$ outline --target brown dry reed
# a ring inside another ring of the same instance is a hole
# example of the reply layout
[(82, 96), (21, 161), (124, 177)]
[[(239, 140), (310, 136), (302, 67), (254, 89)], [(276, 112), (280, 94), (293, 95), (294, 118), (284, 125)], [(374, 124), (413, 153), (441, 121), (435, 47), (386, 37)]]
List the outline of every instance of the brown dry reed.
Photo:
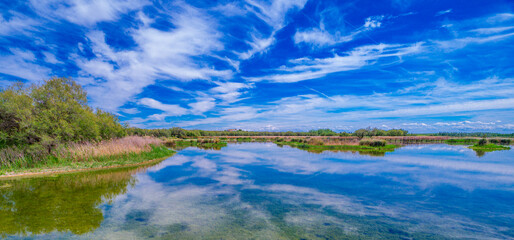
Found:
[(138, 153), (151, 151), (153, 146), (163, 145), (164, 141), (160, 139), (152, 137), (129, 136), (123, 138), (104, 141), (96, 143), (84, 142), (86, 143), (74, 143), (58, 146), (50, 153), (43, 149), (22, 149), (15, 146), (2, 149), (0, 149), (0, 168), (5, 167), (10, 167), (14, 165), (21, 166), (26, 166), (40, 162), (48, 161), (48, 159), (53, 157), (62, 160), (77, 162), (78, 161), (87, 161), (96, 157), (100, 157), (127, 154), (132, 153), (136, 154)]

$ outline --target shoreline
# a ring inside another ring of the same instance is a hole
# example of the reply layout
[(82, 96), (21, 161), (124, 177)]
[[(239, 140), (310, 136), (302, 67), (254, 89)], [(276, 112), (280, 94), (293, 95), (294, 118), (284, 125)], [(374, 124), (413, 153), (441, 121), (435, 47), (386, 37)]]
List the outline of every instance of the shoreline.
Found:
[[(309, 151), (321, 152), (324, 151), (350, 151), (383, 153), (392, 151), (402, 146), (394, 144), (388, 144), (384, 146), (364, 146), (360, 145), (356, 142), (347, 142), (343, 141), (338, 144), (316, 145), (305, 143), (296, 142), (294, 137), (258, 136), (214, 136), (210, 139), (220, 139), (229, 140), (226, 142), (200, 142), (208, 137), (176, 139), (178, 145), (202, 147), (219, 149), (226, 146), (227, 143), (250, 142), (271, 142), (283, 147), (284, 145)], [(57, 174), (64, 174), (80, 172), (95, 171), (128, 167), (141, 166), (162, 161), (174, 155), (177, 151), (173, 151), (170, 155), (142, 161), (138, 162), (131, 161), (124, 163), (120, 163), (120, 160), (128, 156), (123, 155), (118, 158), (110, 159), (106, 161), (93, 161), (89, 163), (74, 165), (72, 162), (68, 163), (63, 162), (64, 165), (52, 166), (43, 166), (26, 169), (15, 170), (10, 172), (0, 173), (0, 180), (17, 178), (45, 176)], [(424, 141), (403, 144), (401, 145), (422, 144), (435, 144), (440, 143), (452, 145), (471, 145), (469, 148), (473, 150), (489, 151), (506, 150), (511, 148), (507, 146), (499, 146), (493, 149), (491, 148), (483, 149), (473, 145), (473, 141), (477, 141), (481, 138), (440, 137), (428, 139), (422, 136), (402, 136), (396, 137), (385, 136), (381, 137), (376, 137), (373, 139), (392, 140), (414, 140), (423, 139)], [(306, 139), (306, 138), (331, 140), (338, 139), (355, 139), (355, 137), (334, 137), (327, 136), (323, 137), (319, 136), (314, 137), (302, 136), (297, 136), (296, 139)], [(283, 141), (275, 141), (281, 137)], [(99, 166), (96, 164), (104, 164), (104, 166)], [(239, 140), (250, 140), (248, 141), (237, 141)], [(496, 138), (487, 138), (489, 140)], [(195, 144), (191, 143), (193, 139)], [(509, 141), (510, 145), (514, 143)]]
[(154, 148), (149, 152), (143, 152), (136, 154), (132, 153), (119, 155), (105, 156), (101, 156), (90, 162), (70, 162), (64, 161), (55, 165), (37, 166), (25, 169), (16, 169), (9, 171), (4, 170), (0, 174), (0, 181), (6, 179), (29, 177), (46, 176), (56, 174), (63, 174), (90, 171), (97, 171), (107, 169), (112, 169), (128, 167), (141, 166), (162, 161), (174, 155), (176, 151), (166, 148), (167, 149), (164, 153), (160, 148)]
[(118, 169), (131, 167), (148, 165), (153, 163), (157, 163), (166, 159), (174, 155), (173, 153), (172, 155), (165, 157), (149, 160), (137, 163), (119, 164), (112, 165), (108, 166), (97, 167), (87, 168), (88, 167), (73, 169), (74, 168), (68, 169), (64, 169), (67, 167), (57, 168), (53, 168), (39, 169), (35, 168), (36, 171), (32, 172), (21, 172), (17, 173), (0, 175), (0, 181), (2, 180), (18, 178), (43, 177), (49, 175), (57, 174), (59, 175), (64, 174), (68, 174), (80, 172), (91, 172), (110, 169)]

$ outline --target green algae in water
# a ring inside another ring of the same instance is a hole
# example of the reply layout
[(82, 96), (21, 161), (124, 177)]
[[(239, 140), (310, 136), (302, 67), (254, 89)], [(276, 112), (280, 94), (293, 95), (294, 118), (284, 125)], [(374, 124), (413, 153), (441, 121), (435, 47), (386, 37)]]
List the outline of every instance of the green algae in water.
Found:
[(5, 237), (11, 235), (29, 236), (54, 232), (67, 232), (78, 235), (87, 233), (99, 228), (104, 219), (102, 211), (98, 207), (101, 203), (108, 202), (117, 196), (126, 192), (128, 187), (136, 185), (136, 180), (132, 175), (145, 167), (113, 170), (56, 175), (50, 177), (24, 178), (0, 182), (4, 186), (10, 186), (0, 188), (0, 236)]

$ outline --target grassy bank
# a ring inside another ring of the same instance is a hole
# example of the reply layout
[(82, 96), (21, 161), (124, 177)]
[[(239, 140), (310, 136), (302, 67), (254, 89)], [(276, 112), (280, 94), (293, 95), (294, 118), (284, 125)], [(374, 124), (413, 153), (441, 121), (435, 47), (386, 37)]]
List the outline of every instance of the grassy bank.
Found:
[(55, 151), (42, 156), (36, 156), (32, 154), (27, 154), (23, 151), (13, 148), (0, 150), (0, 176), (24, 173), (45, 172), (61, 171), (105, 167), (120, 166), (134, 164), (170, 156), (176, 151), (171, 150), (164, 146), (162, 141), (158, 139), (145, 137), (126, 137), (126, 138), (110, 140), (94, 144), (89, 143), (68, 145), (59, 147)]

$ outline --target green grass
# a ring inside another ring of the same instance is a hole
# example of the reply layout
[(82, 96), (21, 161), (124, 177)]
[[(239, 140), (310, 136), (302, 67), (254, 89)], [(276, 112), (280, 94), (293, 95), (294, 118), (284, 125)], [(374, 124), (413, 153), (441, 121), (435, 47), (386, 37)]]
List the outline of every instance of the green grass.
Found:
[(184, 140), (172, 141), (167, 143), (168, 146), (180, 149), (187, 147), (193, 146), (195, 147), (211, 149), (220, 149), (227, 146), (227, 143), (225, 142), (207, 141), (209, 140), (203, 141), (201, 140), (199, 141), (195, 139), (193, 140)]
[(53, 156), (49, 156), (46, 161), (42, 161), (30, 164), (25, 163), (30, 161), (23, 159), (8, 166), (0, 166), (0, 176), (3, 175), (15, 173), (22, 173), (39, 172), (57, 170), (71, 170), (93, 168), (113, 166), (120, 166), (130, 164), (135, 164), (151, 160), (167, 157), (172, 155), (176, 152), (163, 146), (152, 146), (151, 150), (146, 152), (122, 154), (105, 156), (94, 157), (86, 161), (76, 161), (66, 158), (57, 158)]
[(304, 143), (294, 142), (285, 142), (277, 141), (276, 144), (280, 146), (286, 145), (304, 150), (313, 152), (332, 151), (352, 151), (365, 152), (380, 153), (391, 152), (400, 146), (394, 145), (388, 145), (377, 147), (370, 146), (364, 145), (312, 145)]
[(490, 151), (505, 150), (509, 150), (510, 148), (510, 147), (493, 144), (491, 143), (492, 144), (480, 145), (476, 144), (472, 146), (469, 147), (470, 149), (482, 151)]
[(478, 143), (479, 139), (465, 138), (461, 138), (463, 139), (449, 139), (445, 140), (445, 143), (452, 145), (465, 145), (474, 144)]

